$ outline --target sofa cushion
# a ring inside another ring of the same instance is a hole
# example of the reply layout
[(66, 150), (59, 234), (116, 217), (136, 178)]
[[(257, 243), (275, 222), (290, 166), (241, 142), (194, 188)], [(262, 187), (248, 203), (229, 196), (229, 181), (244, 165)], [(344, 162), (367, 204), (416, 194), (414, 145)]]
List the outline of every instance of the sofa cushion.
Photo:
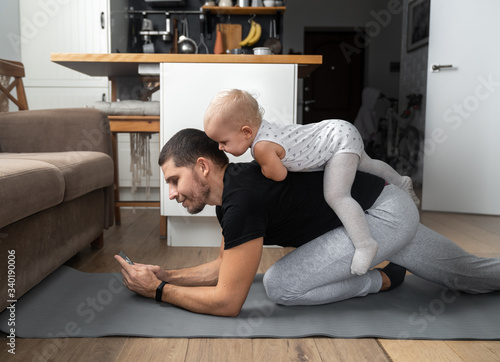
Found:
[(77, 151), (70, 151), (66, 152), (30, 153), (0, 153), (0, 158), (43, 161), (58, 168), (62, 174), (64, 179), (64, 201), (68, 201), (84, 195), (89, 192), (112, 185), (114, 176), (113, 161), (109, 155), (101, 152)]
[(0, 228), (31, 215), (56, 205), (62, 202), (64, 197), (64, 178), (59, 169), (50, 163), (34, 160), (20, 160), (4, 158), (0, 157), (0, 200), (2, 200), (2, 207), (0, 207)]

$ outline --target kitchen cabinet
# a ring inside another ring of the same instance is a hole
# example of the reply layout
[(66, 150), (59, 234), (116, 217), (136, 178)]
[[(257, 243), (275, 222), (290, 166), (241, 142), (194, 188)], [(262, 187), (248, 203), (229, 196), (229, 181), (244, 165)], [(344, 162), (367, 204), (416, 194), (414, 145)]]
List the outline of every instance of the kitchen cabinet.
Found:
[(92, 77), (66, 69), (50, 62), (50, 54), (56, 52), (95, 53), (127, 52), (128, 18), (128, 0), (86, 0), (58, 1), (20, 0), (20, 26), (21, 58), (26, 70), (25, 86), (30, 109), (66, 108), (90, 105), (94, 102), (109, 98), (109, 83), (107, 77)]
[[(288, 124), (296, 123), (296, 105), (298, 64), (269, 64), (165, 63), (160, 65), (161, 99), (162, 99), (160, 140), (162, 146), (178, 131), (185, 128), (203, 129), (203, 117), (206, 109), (211, 100), (219, 91), (229, 88), (237, 88), (246, 90), (255, 95), (259, 103), (265, 110), (264, 118), (271, 122)], [(167, 217), (167, 238), (169, 245), (188, 246), (218, 246), (221, 241), (220, 227), (215, 216), (215, 207), (209, 205), (199, 214), (191, 215), (179, 204), (174, 200), (169, 200), (168, 186), (162, 181), (160, 190), (161, 198), (161, 214)], [(243, 156), (236, 158), (230, 155), (230, 162), (241, 162), (253, 160), (248, 150)]]

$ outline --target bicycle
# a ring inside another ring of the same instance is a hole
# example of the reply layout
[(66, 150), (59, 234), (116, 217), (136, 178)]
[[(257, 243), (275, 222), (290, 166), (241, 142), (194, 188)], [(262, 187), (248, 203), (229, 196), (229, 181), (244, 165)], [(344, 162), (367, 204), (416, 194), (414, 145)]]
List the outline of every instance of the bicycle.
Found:
[(416, 110), (420, 108), (422, 101), (422, 94), (411, 94), (407, 96), (408, 103), (405, 110), (399, 116), (397, 112), (398, 104), (398, 100), (381, 95), (382, 98), (389, 102), (385, 116), (380, 118), (376, 136), (370, 141), (366, 147), (367, 153), (373, 158), (379, 159), (391, 165), (396, 171), (402, 175), (411, 177), (417, 168), (420, 146), (420, 132), (411, 123)]

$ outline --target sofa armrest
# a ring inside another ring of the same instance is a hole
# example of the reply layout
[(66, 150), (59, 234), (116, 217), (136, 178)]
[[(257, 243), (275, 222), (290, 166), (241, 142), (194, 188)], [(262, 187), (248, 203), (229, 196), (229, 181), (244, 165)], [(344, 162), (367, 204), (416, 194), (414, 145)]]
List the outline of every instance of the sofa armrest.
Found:
[(43, 152), (86, 151), (93, 151), (102, 152), (112, 156), (112, 144), (108, 118), (104, 113), (92, 108), (73, 108), (67, 109), (37, 110), (14, 112), (0, 113), (0, 152), (20, 153)]

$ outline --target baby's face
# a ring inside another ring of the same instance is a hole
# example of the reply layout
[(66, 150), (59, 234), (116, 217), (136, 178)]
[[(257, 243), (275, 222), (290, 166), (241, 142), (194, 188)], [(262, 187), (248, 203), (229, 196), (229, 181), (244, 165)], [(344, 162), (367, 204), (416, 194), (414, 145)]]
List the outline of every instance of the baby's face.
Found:
[(229, 122), (215, 121), (210, 124), (205, 131), (209, 138), (215, 141), (219, 144), (219, 149), (236, 156), (242, 156), (250, 146), (251, 141), (239, 127), (231, 125)]

